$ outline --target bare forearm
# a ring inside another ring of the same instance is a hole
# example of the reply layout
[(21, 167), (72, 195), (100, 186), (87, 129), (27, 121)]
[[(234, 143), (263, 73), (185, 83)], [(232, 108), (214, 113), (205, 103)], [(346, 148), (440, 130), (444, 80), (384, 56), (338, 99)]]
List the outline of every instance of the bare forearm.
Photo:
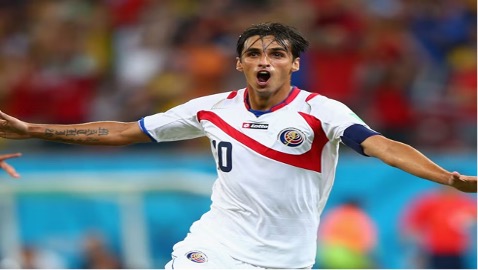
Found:
[(67, 125), (37, 124), (29, 124), (28, 129), (28, 134), (31, 138), (35, 138), (52, 141), (72, 144), (91, 145), (125, 145), (136, 142), (128, 135), (128, 131), (134, 123), (105, 121), (101, 122), (95, 122), (79, 124)]
[(427, 179), (442, 184), (449, 184), (451, 173), (438, 165), (414, 148), (406, 144), (384, 138), (377, 137), (371, 139), (368, 143), (370, 147), (366, 147), (366, 154), (378, 158), (389, 165), (400, 169), (421, 178)]
[(407, 144), (398, 143), (389, 149), (390, 153), (388, 159), (384, 160), (386, 163), (421, 178), (427, 179), (438, 183), (448, 185), (451, 173), (438, 165), (432, 161), (420, 152)]
[(477, 176), (471, 176), (463, 175), (458, 172), (449, 172), (438, 165), (414, 148), (406, 144), (388, 139), (380, 135), (376, 135), (368, 138), (361, 143), (365, 154), (378, 158), (390, 166), (396, 167), (415, 176), (442, 184), (451, 186), (463, 192), (468, 192), (477, 193)]

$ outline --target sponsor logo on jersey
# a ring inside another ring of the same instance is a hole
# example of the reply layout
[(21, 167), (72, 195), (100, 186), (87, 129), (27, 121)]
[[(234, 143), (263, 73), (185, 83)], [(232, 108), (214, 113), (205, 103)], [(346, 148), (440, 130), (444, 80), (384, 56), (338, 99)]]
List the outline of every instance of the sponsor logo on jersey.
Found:
[(288, 128), (281, 131), (278, 136), (278, 140), (279, 140), (285, 145), (291, 147), (296, 147), (300, 145), (304, 142), (305, 136), (300, 130), (293, 128)]
[(196, 263), (204, 263), (208, 261), (208, 259), (206, 255), (202, 252), (200, 251), (189, 251), (185, 256), (191, 261), (195, 262)]
[(269, 125), (269, 124), (252, 123), (248, 123), (246, 122), (242, 124), (242, 128), (251, 129), (256, 129), (267, 130)]

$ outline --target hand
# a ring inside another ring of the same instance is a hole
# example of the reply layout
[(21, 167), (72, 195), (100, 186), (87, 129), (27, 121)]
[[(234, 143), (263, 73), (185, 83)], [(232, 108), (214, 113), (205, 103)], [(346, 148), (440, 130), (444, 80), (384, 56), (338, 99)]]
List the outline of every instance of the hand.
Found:
[(22, 121), (0, 111), (0, 137), (8, 139), (26, 139), (31, 137), (28, 134), (28, 123)]
[(461, 174), (457, 172), (453, 172), (451, 176), (449, 181), (450, 185), (451, 186), (463, 192), (472, 193), (477, 193), (477, 177), (475, 176), (469, 176), (461, 175)]
[(19, 178), (20, 176), (12, 166), (5, 162), (6, 159), (17, 157), (21, 156), (21, 153), (14, 153), (12, 154), (8, 154), (0, 155), (0, 168), (4, 170), (11, 176), (15, 178)]

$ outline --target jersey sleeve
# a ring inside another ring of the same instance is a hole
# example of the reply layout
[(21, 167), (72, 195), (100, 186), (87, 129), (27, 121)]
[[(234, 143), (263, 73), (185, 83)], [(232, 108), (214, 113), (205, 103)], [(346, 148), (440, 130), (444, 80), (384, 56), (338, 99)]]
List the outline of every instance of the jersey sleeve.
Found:
[[(320, 97), (315, 100), (315, 103), (311, 103), (312, 108), (311, 113), (321, 120), (323, 129), (330, 141), (340, 141), (347, 145), (359, 144), (368, 137), (379, 133), (372, 129), (348, 107), (344, 104), (338, 101), (324, 97)], [(361, 150), (356, 147), (351, 147), (355, 150), (360, 153)]]
[(197, 138), (205, 135), (204, 131), (197, 118), (197, 113), (202, 110), (206, 110), (212, 107), (222, 99), (223, 94), (216, 94), (195, 99), (175, 107), (167, 111), (144, 117), (137, 122), (144, 133), (150, 137), (152, 141), (156, 142), (175, 141)]

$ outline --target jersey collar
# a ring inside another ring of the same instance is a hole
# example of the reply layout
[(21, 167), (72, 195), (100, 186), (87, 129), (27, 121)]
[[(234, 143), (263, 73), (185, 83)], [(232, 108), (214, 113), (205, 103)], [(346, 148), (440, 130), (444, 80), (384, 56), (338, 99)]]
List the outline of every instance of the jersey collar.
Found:
[(244, 103), (247, 110), (253, 113), (258, 117), (264, 114), (272, 112), (280, 109), (284, 107), (290, 103), (296, 98), (300, 91), (300, 89), (295, 86), (292, 86), (292, 89), (289, 94), (284, 100), (277, 104), (272, 107), (271, 108), (271, 109), (266, 111), (254, 110), (251, 108), (248, 97), (248, 89), (246, 88), (244, 92)]

